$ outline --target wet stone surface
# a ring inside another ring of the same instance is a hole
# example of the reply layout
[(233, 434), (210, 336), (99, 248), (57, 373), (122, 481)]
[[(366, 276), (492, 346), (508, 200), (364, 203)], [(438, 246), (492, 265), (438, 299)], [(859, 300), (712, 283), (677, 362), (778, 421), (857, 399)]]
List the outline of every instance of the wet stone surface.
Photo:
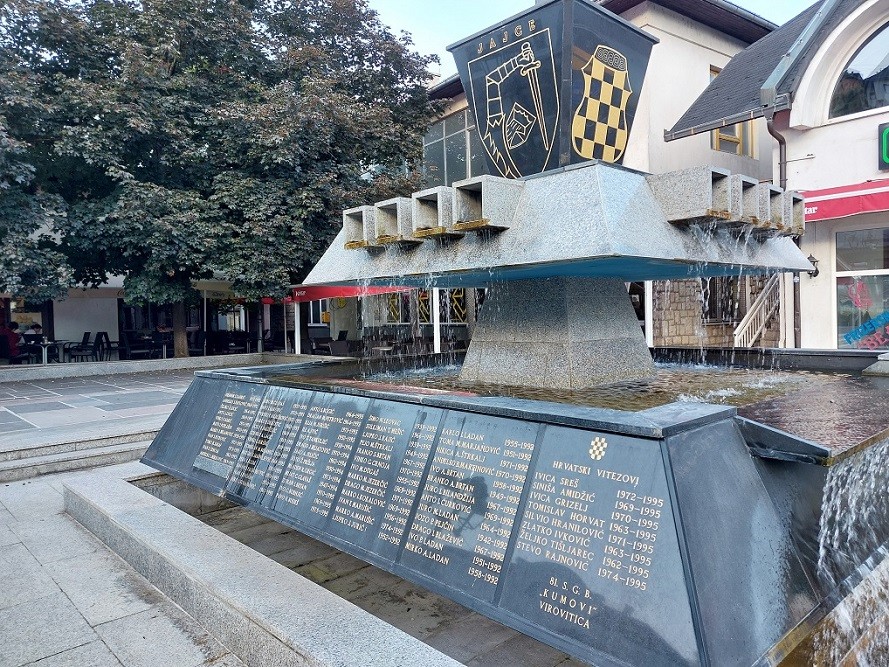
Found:
[(889, 429), (889, 412), (884, 409), (886, 393), (889, 389), (889, 378), (856, 376), (841, 374), (763, 369), (738, 369), (657, 363), (657, 377), (649, 381), (616, 383), (584, 391), (567, 391), (487, 385), (464, 386), (459, 383), (457, 366), (425, 372), (409, 371), (376, 374), (367, 379), (378, 384), (388, 381), (390, 391), (401, 386), (466, 392), (470, 389), (478, 395), (514, 397), (630, 411), (639, 411), (677, 401), (723, 404), (737, 407), (740, 415), (831, 448), (836, 456), (860, 444), (869, 444), (885, 438)]

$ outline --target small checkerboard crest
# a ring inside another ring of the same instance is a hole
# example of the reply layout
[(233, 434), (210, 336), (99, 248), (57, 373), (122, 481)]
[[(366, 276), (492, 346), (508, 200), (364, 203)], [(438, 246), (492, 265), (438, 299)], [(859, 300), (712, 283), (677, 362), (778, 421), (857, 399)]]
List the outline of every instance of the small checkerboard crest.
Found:
[(627, 59), (622, 53), (600, 44), (581, 71), (584, 77), (585, 91), (572, 119), (573, 148), (577, 154), (586, 159), (595, 159), (613, 163), (620, 160), (626, 148), (629, 133), (627, 124), (626, 111), (632, 92), (630, 86)]
[(589, 451), (591, 459), (598, 461), (602, 460), (604, 458), (608, 445), (604, 437), (596, 437), (592, 439)]

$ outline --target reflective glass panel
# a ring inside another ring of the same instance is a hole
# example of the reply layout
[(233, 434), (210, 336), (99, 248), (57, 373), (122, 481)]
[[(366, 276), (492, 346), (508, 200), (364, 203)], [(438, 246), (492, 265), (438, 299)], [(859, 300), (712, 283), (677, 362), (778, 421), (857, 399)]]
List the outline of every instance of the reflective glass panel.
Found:
[(840, 272), (859, 271), (868, 271), (889, 269), (889, 229), (871, 229), (846, 232), (837, 232), (836, 237), (836, 270)]
[(446, 154), (446, 164), (447, 168), (446, 182), (449, 186), (455, 181), (464, 180), (467, 176), (466, 133), (461, 131), (460, 133), (445, 138)]
[(889, 105), (889, 24), (879, 31), (859, 50), (846, 67), (835, 87), (830, 106), (830, 118), (839, 117)]
[(478, 131), (473, 127), (468, 131), (470, 146), (470, 176), (475, 176), (489, 174), (485, 158), (485, 152)]
[(444, 141), (437, 141), (424, 147), (424, 168), (427, 186), (431, 187), (445, 184)]
[(423, 140), (425, 145), (440, 139), (443, 137), (444, 121), (439, 121), (430, 126), (425, 135)]
[(837, 279), (838, 348), (843, 349), (853, 348), (872, 349), (889, 349), (889, 282), (889, 276), (865, 276), (861, 277), (841, 277)]
[(461, 111), (448, 117), (444, 120), (445, 128), (445, 135), (448, 136), (457, 132), (464, 130), (466, 125), (465, 121), (466, 117), (466, 111)]

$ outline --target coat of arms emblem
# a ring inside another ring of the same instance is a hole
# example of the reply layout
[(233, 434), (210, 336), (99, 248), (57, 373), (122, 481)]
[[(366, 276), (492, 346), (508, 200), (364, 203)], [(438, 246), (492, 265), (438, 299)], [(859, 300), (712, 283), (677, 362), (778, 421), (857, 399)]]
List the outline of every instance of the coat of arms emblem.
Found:
[(581, 71), (584, 77), (584, 93), (573, 117), (571, 129), (574, 151), (585, 159), (596, 159), (611, 163), (620, 160), (626, 148), (629, 133), (626, 115), (628, 102), (632, 94), (629, 82), (627, 60), (623, 54), (607, 46), (599, 45)]
[(556, 137), (559, 103), (554, 59), (549, 29), (545, 29), (469, 62), (472, 98), (478, 131), (486, 152), (501, 176), (514, 178), (543, 171), (547, 167)]

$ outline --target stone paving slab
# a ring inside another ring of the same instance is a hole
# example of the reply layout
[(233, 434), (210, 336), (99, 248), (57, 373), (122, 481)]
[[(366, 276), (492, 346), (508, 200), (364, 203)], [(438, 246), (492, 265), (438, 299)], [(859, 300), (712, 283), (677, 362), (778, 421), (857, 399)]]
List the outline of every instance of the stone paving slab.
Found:
[(177, 607), (168, 601), (162, 601), (146, 610), (98, 625), (96, 631), (105, 643), (126, 667), (157, 667), (155, 651), (162, 646), (165, 664), (181, 667), (197, 667), (201, 665), (214, 664), (228, 652), (224, 647)]
[(120, 558), (103, 549), (50, 564), (45, 568), (88, 622), (95, 626), (145, 611), (164, 600), (163, 595), (128, 567)]
[(26, 667), (122, 667), (121, 663), (100, 639), (77, 647), (27, 664)]
[(38, 562), (20, 542), (6, 546), (0, 549), (0, 581), (5, 582), (0, 588), (0, 610), (4, 611), (34, 600), (59, 593), (60, 590), (50, 575), (44, 571)]
[(72, 522), (67, 515), (59, 514), (48, 517), (35, 518), (29, 521), (16, 523), (12, 529), (32, 556), (43, 566), (54, 562), (92, 553), (102, 548), (101, 543), (80, 525)]
[[(38, 480), (0, 484), (0, 663), (0, 667), (245, 667), (241, 661), (96, 538), (64, 512), (62, 482), (76, 473), (42, 477)], [(138, 463), (116, 466), (120, 471), (145, 470)]]
[(0, 667), (16, 667), (95, 641), (97, 635), (64, 594), (58, 592), (52, 595), (43, 596), (0, 610), (0, 646), (4, 647), (0, 653)]

